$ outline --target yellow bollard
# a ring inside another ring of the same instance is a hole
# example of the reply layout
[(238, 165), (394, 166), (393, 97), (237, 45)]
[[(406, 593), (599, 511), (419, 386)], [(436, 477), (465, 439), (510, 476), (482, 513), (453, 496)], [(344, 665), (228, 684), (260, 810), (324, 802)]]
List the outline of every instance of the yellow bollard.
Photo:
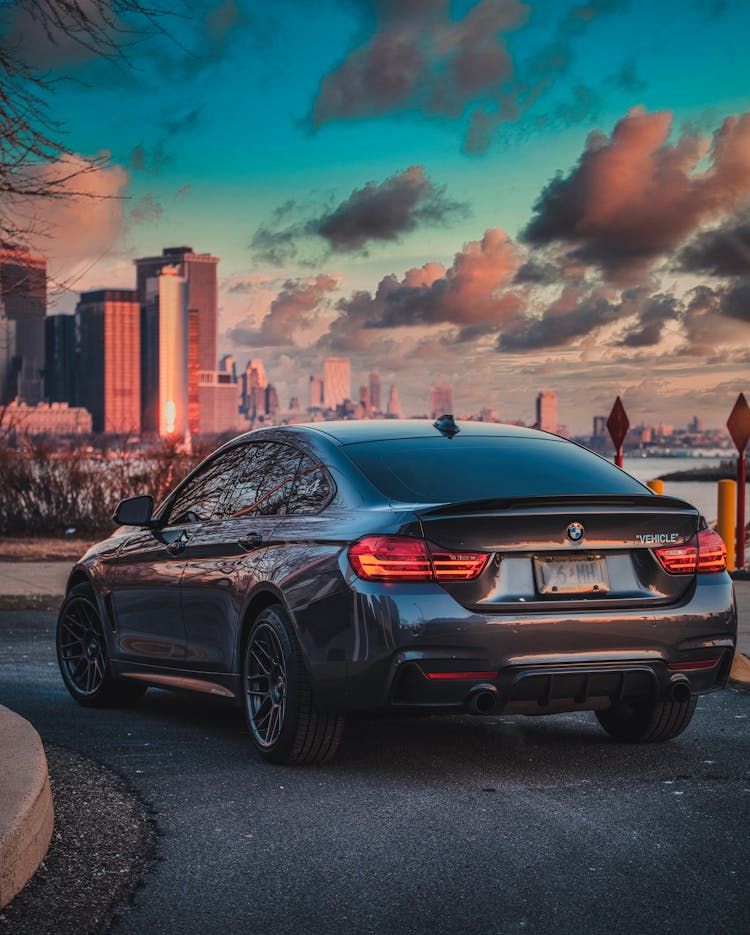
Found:
[(655, 479), (647, 481), (647, 486), (654, 491), (657, 495), (663, 495), (664, 491), (664, 482), (660, 479)]
[(727, 552), (727, 569), (731, 571), (735, 570), (735, 539), (736, 517), (736, 481), (728, 479), (718, 481), (717, 526), (717, 531), (725, 543)]

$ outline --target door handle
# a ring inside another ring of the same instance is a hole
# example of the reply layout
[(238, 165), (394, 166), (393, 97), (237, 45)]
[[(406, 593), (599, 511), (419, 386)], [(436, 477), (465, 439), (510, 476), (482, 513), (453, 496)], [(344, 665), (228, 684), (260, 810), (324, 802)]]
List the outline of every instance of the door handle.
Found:
[(250, 533), (246, 536), (242, 537), (237, 540), (239, 546), (245, 551), (249, 551), (261, 545), (263, 541), (262, 535), (258, 533)]
[(178, 555), (186, 549), (188, 544), (189, 538), (185, 531), (182, 531), (180, 536), (167, 544), (167, 550), (173, 555)]

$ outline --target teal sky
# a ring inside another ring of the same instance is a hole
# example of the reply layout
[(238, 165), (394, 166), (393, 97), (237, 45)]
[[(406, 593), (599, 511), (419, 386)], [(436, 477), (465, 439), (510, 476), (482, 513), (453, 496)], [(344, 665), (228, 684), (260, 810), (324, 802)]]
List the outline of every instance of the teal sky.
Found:
[[(418, 0), (333, 0), (267, 3), (232, 0), (224, 3), (191, 3), (177, 16), (161, 19), (167, 35), (142, 37), (128, 44), (126, 64), (119, 66), (48, 45), (22, 23), (15, 26), (41, 61), (70, 78), (59, 85), (50, 101), (71, 150), (88, 155), (107, 150), (112, 164), (99, 189), (114, 197), (104, 209), (84, 203), (52, 215), (57, 228), (40, 244), (63, 288), (54, 308), (72, 312), (76, 289), (132, 284), (131, 259), (180, 242), (219, 256), (222, 280), (220, 346), (238, 357), (262, 356), (282, 395), (304, 395), (307, 376), (331, 350), (352, 357), (355, 385), (372, 365), (398, 384), (407, 413), (424, 411), (432, 382), (453, 381), (458, 412), (488, 404), (508, 418), (530, 418), (537, 389), (557, 389), (562, 421), (581, 432), (617, 392), (629, 394), (635, 420), (656, 421), (653, 380), (668, 409), (659, 418), (679, 422), (693, 413), (684, 400), (684, 369), (693, 367), (705, 421), (722, 423), (738, 391), (747, 391), (747, 320), (719, 302), (717, 315), (732, 318), (731, 340), (709, 347), (695, 339), (695, 323), (686, 310), (664, 315), (656, 343), (621, 342), (655, 314), (623, 304), (624, 288), (681, 298), (705, 280), (705, 271), (671, 262), (700, 232), (743, 221), (750, 185), (743, 180), (718, 208), (708, 207), (627, 275), (593, 253), (594, 234), (572, 282), (561, 253), (580, 244), (580, 227), (531, 243), (526, 229), (547, 183), (572, 174), (594, 129), (610, 140), (615, 126), (633, 108), (671, 112), (669, 146), (687, 132), (713, 136), (728, 116), (750, 110), (746, 45), (750, 27), (750, 6), (743, 2), (663, 2), (596, 0), (590, 3)], [(559, 274), (530, 289), (508, 275), (496, 277), (468, 311), (435, 311), (432, 281), (419, 284), (420, 315), (398, 319), (392, 305), (369, 309), (354, 337), (349, 302), (355, 289), (374, 293), (382, 279), (434, 261), (450, 268), (456, 253), (494, 227), (506, 231), (525, 259), (553, 255)], [(355, 241), (329, 240), (319, 232), (356, 191), (395, 178), (396, 198), (406, 169), (421, 166), (425, 194), (386, 232), (343, 233)], [(576, 288), (575, 307), (603, 294), (614, 311), (566, 337), (501, 344), (503, 332), (523, 329), (553, 306), (566, 286)], [(285, 289), (301, 299), (284, 319), (290, 328), (286, 345), (264, 320)], [(294, 248), (274, 261), (259, 245), (258, 229), (286, 233)], [(495, 128), (476, 146), (468, 128), (478, 108)], [(335, 286), (309, 296), (305, 289), (320, 275), (335, 277)], [(330, 338), (332, 322), (346, 315), (347, 346)], [(709, 287), (722, 296), (745, 279), (714, 278)], [(685, 171), (688, 179), (713, 167), (711, 151)], [(408, 93), (382, 93), (406, 74), (413, 80)], [(425, 57), (421, 70), (399, 56), (407, 46)], [(706, 384), (706, 361), (719, 356), (722, 372)], [(489, 296), (493, 306), (484, 316), (475, 309)], [(467, 323), (478, 327), (476, 336), (460, 331)], [(356, 63), (370, 53), (370, 71)], [(455, 56), (466, 51), (463, 73)], [(273, 213), (292, 201), (282, 218)]]

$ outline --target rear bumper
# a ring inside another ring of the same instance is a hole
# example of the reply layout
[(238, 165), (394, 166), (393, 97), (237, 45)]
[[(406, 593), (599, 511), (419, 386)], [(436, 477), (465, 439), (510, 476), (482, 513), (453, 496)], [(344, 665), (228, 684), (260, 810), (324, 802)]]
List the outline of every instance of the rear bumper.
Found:
[[(352, 640), (346, 663), (333, 666), (310, 659), (317, 698), (326, 707), (346, 710), (395, 708), (462, 709), (476, 684), (487, 684), (496, 695), (496, 712), (541, 714), (555, 711), (604, 708), (621, 698), (671, 698), (675, 683), (687, 684), (692, 694), (701, 694), (725, 687), (736, 643), (737, 617), (731, 581), (727, 574), (701, 575), (679, 606), (577, 611), (567, 614), (477, 614), (465, 609), (435, 584), (390, 586), (357, 581), (352, 586)], [(429, 678), (435, 672), (482, 673), (475, 679)]]

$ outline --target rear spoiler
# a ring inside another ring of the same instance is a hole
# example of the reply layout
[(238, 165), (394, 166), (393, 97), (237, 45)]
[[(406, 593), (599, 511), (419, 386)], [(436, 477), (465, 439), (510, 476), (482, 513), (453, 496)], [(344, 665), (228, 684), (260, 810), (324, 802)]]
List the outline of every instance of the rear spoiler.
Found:
[(624, 506), (643, 507), (660, 510), (687, 510), (697, 514), (698, 510), (687, 502), (677, 498), (653, 494), (593, 495), (585, 495), (491, 498), (454, 502), (415, 509), (414, 513), (420, 517), (435, 516), (479, 512), (510, 510), (522, 507), (545, 507)]

